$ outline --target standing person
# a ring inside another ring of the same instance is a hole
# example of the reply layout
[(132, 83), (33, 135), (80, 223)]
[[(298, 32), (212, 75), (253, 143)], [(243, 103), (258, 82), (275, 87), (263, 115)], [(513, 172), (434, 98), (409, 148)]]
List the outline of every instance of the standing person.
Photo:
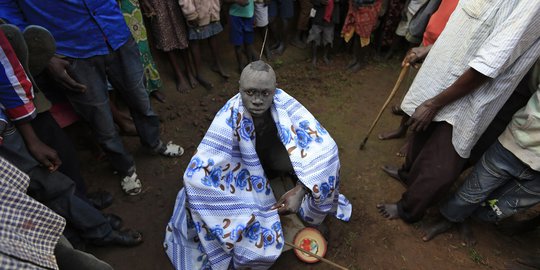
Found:
[(262, 49), (267, 60), (270, 60), (271, 56), (269, 49), (268, 42), (264, 42), (267, 39), (269, 19), (268, 16), (268, 4), (271, 0), (254, 0), (255, 3), (254, 14), (255, 27), (261, 36), (264, 43), (264, 47)]
[[(449, 230), (453, 225), (463, 223), (470, 217), (474, 215), (488, 222), (496, 222), (513, 215), (519, 211), (530, 208), (540, 202), (540, 89), (538, 85), (540, 74), (534, 75), (538, 90), (533, 95), (525, 107), (515, 113), (511, 121), (499, 138), (485, 153), (455, 194), (448, 199), (440, 208), (440, 212), (443, 218), (438, 222), (427, 229), (423, 240), (428, 241), (437, 235)], [(475, 242), (471, 233), (465, 240), (466, 244)], [(488, 215), (480, 204), (487, 202)]]
[[(274, 54), (281, 55), (285, 50), (287, 46), (289, 34), (288, 36), (289, 23), (290, 19), (294, 17), (294, 5), (293, 0), (271, 0), (269, 4), (268, 12), (270, 24), (270, 31), (276, 43), (270, 47), (270, 48)], [(276, 20), (279, 15), (280, 20)]]
[(213, 88), (213, 84), (204, 78), (201, 73), (202, 69), (202, 61), (200, 43), (203, 40), (208, 40), (213, 58), (214, 64), (211, 69), (216, 72), (225, 79), (229, 78), (228, 74), (224, 72), (219, 53), (220, 51), (217, 36), (223, 29), (223, 28), (220, 22), (220, 11), (221, 5), (220, 0), (179, 0), (179, 3), (187, 21), (189, 45), (193, 54), (196, 78), (205, 88), (209, 90)]
[[(382, 216), (389, 219), (401, 219), (410, 223), (420, 220), (428, 208), (441, 199), (459, 175), (474, 145), (530, 68), (540, 55), (540, 2), (508, 1), (498, 1), (490, 3), (480, 3), (470, 0), (461, 0), (443, 31), (432, 48), (404, 99), (401, 108), (411, 117), (410, 122), (413, 133), (405, 163), (401, 169), (392, 175), (404, 183), (408, 188), (397, 203), (376, 205)], [(471, 41), (464, 44), (463, 40)]]
[(302, 49), (306, 48), (306, 42), (303, 41), (303, 35), (307, 32), (309, 28), (309, 24), (310, 16), (313, 5), (310, 0), (299, 0), (299, 10), (298, 17), (295, 34), (291, 42), (292, 45), (298, 48)]
[[(230, 20), (230, 41), (235, 47), (235, 51), (238, 67), (238, 72), (240, 73), (247, 63), (253, 62), (258, 58), (253, 47), (254, 37), (254, 10), (255, 12), (254, 4), (254, 0), (226, 0), (226, 2), (232, 3), (229, 10)], [(242, 52), (244, 53), (247, 61), (243, 61)]]
[(161, 102), (165, 102), (165, 95), (160, 91), (159, 91), (162, 86), (160, 75), (157, 69), (151, 53), (147, 37), (147, 33), (148, 33), (144, 24), (143, 17), (138, 1), (120, 0), (119, 4), (125, 20), (139, 48), (140, 56), (144, 69), (146, 83), (145, 86), (148, 94)]
[(317, 48), (322, 46), (324, 51), (323, 60), (326, 65), (330, 63), (328, 56), (330, 49), (333, 45), (334, 35), (334, 28), (335, 24), (339, 23), (339, 0), (311, 0), (316, 12), (311, 29), (310, 29), (307, 41), (312, 46), (312, 65), (316, 67), (317, 61)]
[(369, 45), (371, 41), (371, 35), (378, 21), (382, 5), (382, 0), (349, 0), (349, 7), (341, 33), (342, 37), (348, 42), (353, 38), (353, 58), (348, 65), (347, 69), (353, 72), (360, 70), (363, 66), (361, 52), (361, 48)]
[[(176, 83), (176, 90), (180, 92), (186, 92), (188, 89), (196, 87), (197, 81), (192, 72), (188, 49), (187, 29), (184, 17), (181, 8), (177, 2), (168, 0), (164, 1), (160, 0), (141, 0), (145, 14), (150, 17), (151, 27), (156, 48), (166, 53), (174, 72)], [(178, 58), (180, 54), (187, 74), (187, 80), (183, 73)]]
[[(35, 24), (47, 28), (53, 35), (57, 44), (56, 54), (49, 62), (47, 70), (49, 77), (56, 81), (59, 87), (67, 97), (77, 112), (90, 124), (100, 145), (106, 153), (113, 167), (120, 174), (122, 190), (129, 195), (138, 195), (142, 190), (142, 184), (137, 175), (133, 157), (126, 150), (118, 133), (115, 128), (109, 103), (107, 80), (119, 91), (130, 109), (142, 145), (157, 154), (170, 157), (176, 157), (183, 154), (183, 149), (178, 145), (171, 143), (165, 144), (160, 140), (159, 118), (152, 108), (143, 83), (144, 71), (140, 59), (139, 50), (127, 26), (117, 3), (113, 0), (95, 0), (83, 2), (74, 2), (63, 0), (57, 0), (53, 3), (34, 0), (25, 1), (13, 0), (0, 1), (0, 17), (23, 29), (29, 24)], [(84, 35), (79, 31), (85, 29)]]

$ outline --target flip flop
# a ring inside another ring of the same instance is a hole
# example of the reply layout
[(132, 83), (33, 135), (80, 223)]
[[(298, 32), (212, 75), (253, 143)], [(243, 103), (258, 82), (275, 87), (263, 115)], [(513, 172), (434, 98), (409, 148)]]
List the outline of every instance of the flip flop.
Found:
[(40, 74), (47, 66), (50, 60), (54, 55), (56, 51), (56, 43), (54, 38), (50, 32), (46, 29), (40, 26), (34, 25), (30, 25), (23, 30), (23, 35), (27, 45), (29, 56), (28, 63), (28, 67), (30, 72), (32, 76), (36, 76)]

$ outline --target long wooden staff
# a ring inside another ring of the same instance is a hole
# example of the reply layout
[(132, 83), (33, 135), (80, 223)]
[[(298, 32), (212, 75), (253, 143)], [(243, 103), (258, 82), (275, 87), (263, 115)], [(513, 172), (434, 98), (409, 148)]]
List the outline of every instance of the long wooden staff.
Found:
[(409, 65), (404, 65), (406, 66), (402, 67), (401, 71), (397, 80), (390, 94), (383, 105), (374, 121), (373, 121), (367, 134), (360, 145), (360, 150), (363, 150), (368, 139), (375, 126), (379, 120), (383, 112), (390, 102), (393, 97), (394, 97), (402, 82), (409, 68)]
[(331, 261), (309, 251), (307, 251), (291, 243), (287, 242), (285, 242), (286, 245), (305, 253), (320, 260), (321, 261), (329, 264), (337, 268), (344, 270), (349, 270), (349, 269)]

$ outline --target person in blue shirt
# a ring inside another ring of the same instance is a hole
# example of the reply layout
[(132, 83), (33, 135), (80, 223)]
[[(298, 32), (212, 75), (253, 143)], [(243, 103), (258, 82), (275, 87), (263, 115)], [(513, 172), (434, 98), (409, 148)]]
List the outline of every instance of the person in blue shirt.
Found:
[(30, 24), (38, 25), (47, 28), (53, 35), (57, 43), (56, 55), (49, 62), (46, 76), (52, 78), (70, 101), (76, 111), (89, 123), (95, 134), (97, 140), (106, 153), (113, 167), (122, 176), (121, 185), (126, 194), (135, 195), (141, 193), (142, 185), (137, 175), (133, 158), (126, 150), (115, 127), (109, 105), (107, 86), (107, 80), (119, 91), (129, 108), (142, 144), (156, 153), (174, 158), (183, 154), (183, 149), (170, 141), (167, 145), (161, 141), (159, 134), (159, 118), (152, 109), (144, 84), (144, 71), (140, 61), (138, 48), (115, 0), (56, 0), (52, 1), (30, 0), (0, 0), (0, 18), (23, 29)]

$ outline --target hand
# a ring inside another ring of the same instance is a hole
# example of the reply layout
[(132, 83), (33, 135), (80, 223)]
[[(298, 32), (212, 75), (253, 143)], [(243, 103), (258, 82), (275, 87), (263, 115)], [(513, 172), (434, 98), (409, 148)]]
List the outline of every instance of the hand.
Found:
[(156, 15), (153, 6), (146, 0), (140, 0), (141, 6), (144, 16), (148, 17), (152, 17)]
[(426, 46), (428, 47), (415, 47), (409, 50), (406, 55), (402, 62), (402, 67), (407, 65), (411, 65), (412, 67), (417, 69), (420, 67), (420, 63), (425, 59), (431, 48), (431, 46)]
[(247, 6), (249, 4), (249, 0), (235, 0), (236, 4), (237, 4), (241, 6)]
[(34, 157), (38, 161), (44, 166), (51, 172), (55, 171), (59, 168), (62, 163), (56, 151), (40, 141), (27, 146), (30, 152)]
[(302, 184), (298, 183), (295, 187), (284, 194), (276, 203), (270, 210), (278, 209), (278, 214), (283, 215), (291, 214), (293, 213), (297, 213), (300, 207), (303, 198), (306, 192)]
[(411, 128), (413, 132), (425, 131), (434, 118), (437, 114), (441, 107), (435, 104), (435, 102), (431, 99), (424, 101), (420, 106), (417, 107), (415, 111), (410, 118), (407, 123)]
[(188, 26), (192, 27), (196, 27), (198, 26), (198, 22), (196, 19), (194, 20), (187, 21)]
[(67, 73), (67, 69), (70, 64), (69, 61), (56, 56), (53, 56), (49, 62), (47, 69), (48, 69), (49, 73), (53, 78), (59, 84), (66, 89), (76, 92), (84, 93), (87, 89), (85, 85), (81, 84), (76, 81)]

